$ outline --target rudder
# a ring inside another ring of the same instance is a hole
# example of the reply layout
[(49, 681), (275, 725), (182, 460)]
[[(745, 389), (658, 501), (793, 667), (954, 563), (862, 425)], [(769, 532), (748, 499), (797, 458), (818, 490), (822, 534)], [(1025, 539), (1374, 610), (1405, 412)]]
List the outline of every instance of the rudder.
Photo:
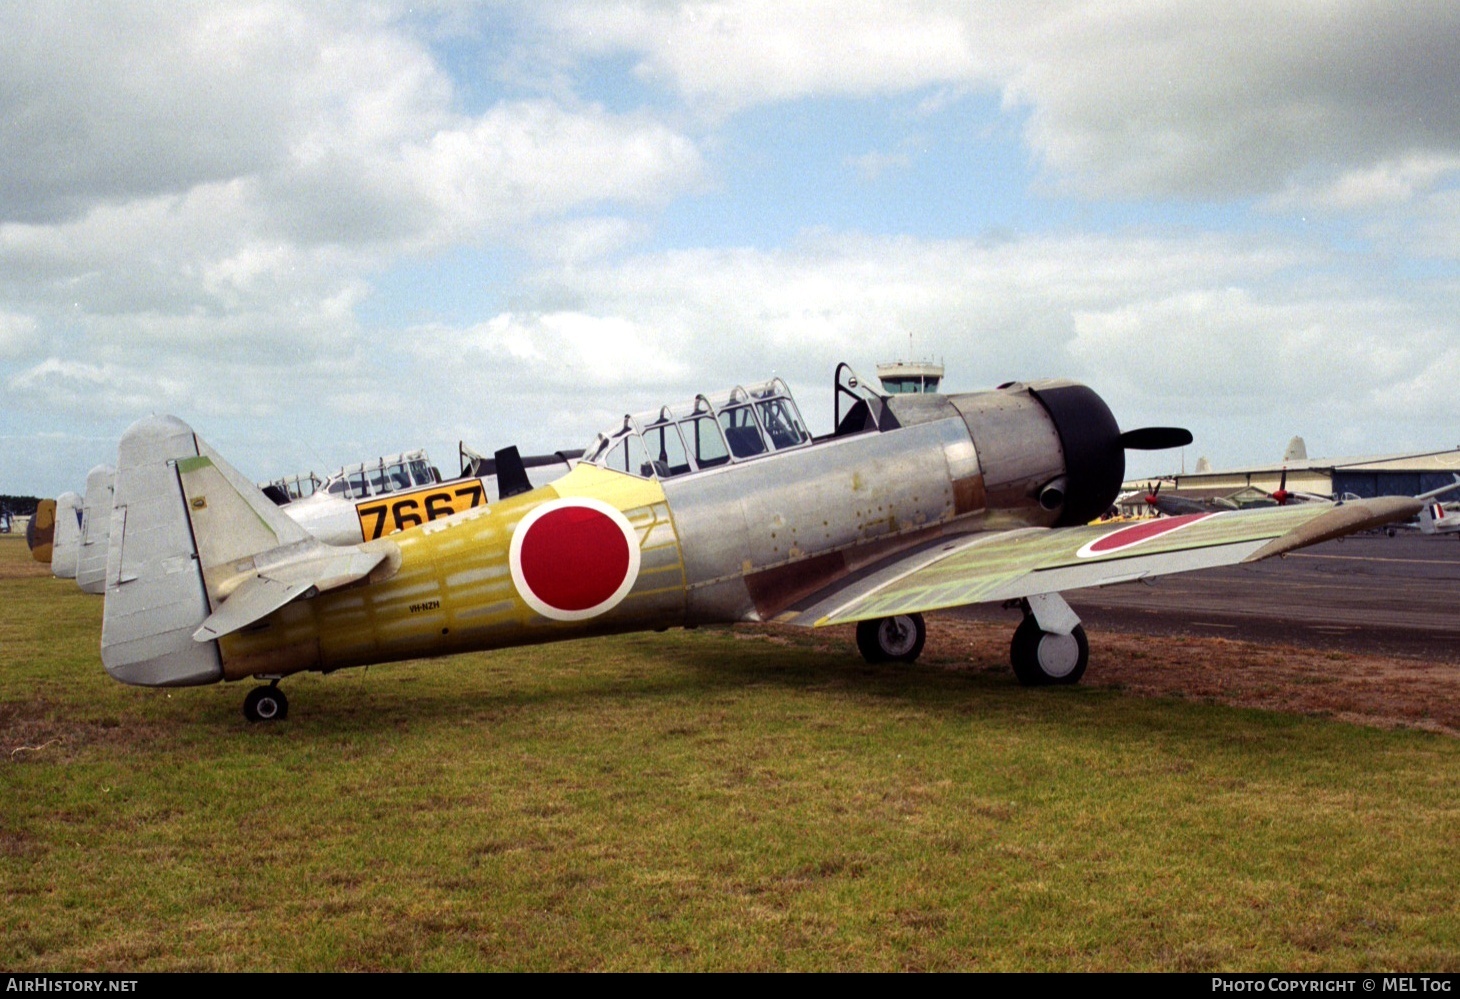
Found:
[(195, 642), (192, 634), (210, 611), (177, 466), (179, 461), (198, 457), (197, 441), (189, 427), (174, 417), (152, 417), (131, 425), (120, 440), (111, 519), (101, 649), (102, 664), (113, 678), (125, 683), (150, 686), (178, 686), (211, 683), (223, 678), (217, 642)]

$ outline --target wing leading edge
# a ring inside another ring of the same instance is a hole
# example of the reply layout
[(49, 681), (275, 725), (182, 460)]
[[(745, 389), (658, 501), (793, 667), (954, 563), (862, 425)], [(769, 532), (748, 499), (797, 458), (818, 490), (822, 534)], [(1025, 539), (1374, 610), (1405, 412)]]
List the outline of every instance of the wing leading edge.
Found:
[(1258, 560), (1413, 515), (1423, 504), (1407, 497), (1385, 497), (1337, 504), (1325, 503), (1190, 515), (1131, 524), (1028, 529), (974, 534), (909, 554), (821, 593), (778, 620), (817, 627), (1038, 595)]

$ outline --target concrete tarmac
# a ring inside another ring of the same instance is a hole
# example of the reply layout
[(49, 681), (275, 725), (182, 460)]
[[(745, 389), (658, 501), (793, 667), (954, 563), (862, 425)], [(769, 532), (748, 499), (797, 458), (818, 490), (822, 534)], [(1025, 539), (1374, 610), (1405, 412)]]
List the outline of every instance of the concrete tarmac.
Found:
[[(1381, 533), (1351, 536), (1260, 563), (1165, 576), (1148, 585), (1139, 583), (1065, 592), (1066, 599), (1081, 618), (1093, 646), (1100, 631), (1161, 635), (1222, 637), (1271, 644), (1288, 644), (1355, 653), (1390, 655), (1460, 663), (1460, 538), (1402, 531), (1392, 538)], [(993, 605), (946, 612), (972, 620), (1018, 622), (1018, 612)]]

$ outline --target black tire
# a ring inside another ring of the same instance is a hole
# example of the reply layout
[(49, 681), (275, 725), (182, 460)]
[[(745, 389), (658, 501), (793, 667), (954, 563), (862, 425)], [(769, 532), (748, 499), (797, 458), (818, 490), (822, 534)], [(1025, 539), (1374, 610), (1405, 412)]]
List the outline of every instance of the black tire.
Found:
[(262, 722), (281, 721), (288, 717), (288, 701), (282, 690), (274, 686), (270, 685), (255, 688), (246, 696), (243, 707), (245, 718), (252, 722)]
[[(1018, 681), (1025, 686), (1064, 685), (1078, 683), (1088, 666), (1089, 650), (1088, 641), (1082, 626), (1076, 624), (1070, 636), (1061, 636), (1041, 630), (1033, 615), (1027, 615), (1016, 630), (1011, 643), (1011, 662)], [(1074, 648), (1069, 647), (1069, 639), (1074, 639)]]
[(870, 663), (894, 661), (908, 663), (914, 662), (922, 652), (926, 639), (926, 627), (922, 614), (912, 614), (859, 622), (857, 626), (856, 637), (858, 647), (865, 660)]

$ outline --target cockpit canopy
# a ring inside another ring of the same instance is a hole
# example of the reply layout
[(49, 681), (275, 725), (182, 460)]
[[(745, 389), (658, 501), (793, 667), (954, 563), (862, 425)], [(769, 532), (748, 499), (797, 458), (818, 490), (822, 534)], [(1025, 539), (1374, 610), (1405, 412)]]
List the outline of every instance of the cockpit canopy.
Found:
[(688, 404), (661, 407), (658, 411), (624, 416), (622, 424), (598, 435), (586, 451), (583, 460), (610, 469), (646, 478), (668, 478), (730, 463), (741, 462), (792, 449), (808, 446), (813, 443), (786, 384), (778, 377), (752, 388), (738, 387), (712, 396), (698, 395)]
[(274, 487), (282, 498), (279, 502), (288, 502), (309, 497), (323, 486), (323, 482), (312, 472), (280, 478), (263, 485)]
[(416, 450), (396, 455), (345, 467), (330, 477), (321, 489), (329, 494), (354, 499), (366, 498), (433, 484), (440, 480), (431, 468), (425, 450)]

